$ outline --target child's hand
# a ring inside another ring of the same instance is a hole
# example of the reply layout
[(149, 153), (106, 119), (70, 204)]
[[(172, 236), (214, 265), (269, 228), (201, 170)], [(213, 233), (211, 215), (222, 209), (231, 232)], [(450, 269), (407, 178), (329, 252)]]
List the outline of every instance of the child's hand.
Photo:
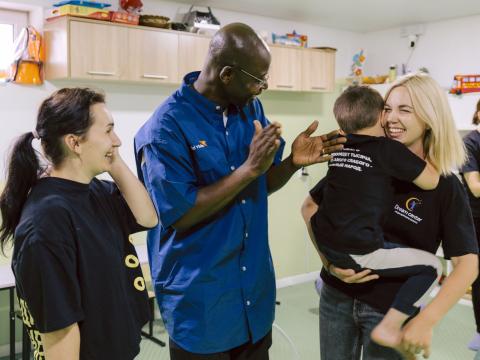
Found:
[(402, 348), (406, 351), (412, 354), (420, 354), (423, 350), (423, 357), (426, 358), (430, 357), (432, 334), (433, 336), (433, 327), (428, 320), (422, 318), (422, 314), (421, 313), (405, 325), (402, 332)]

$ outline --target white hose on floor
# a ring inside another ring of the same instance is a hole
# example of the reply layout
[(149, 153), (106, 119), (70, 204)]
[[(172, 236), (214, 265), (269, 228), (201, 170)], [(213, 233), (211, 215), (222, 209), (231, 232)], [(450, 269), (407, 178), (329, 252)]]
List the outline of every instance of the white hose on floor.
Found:
[(286, 340), (289, 345), (291, 350), (292, 350), (293, 358), (288, 360), (299, 360), (300, 358), (299, 352), (298, 351), (295, 345), (289, 336), (284, 332), (282, 328), (276, 324), (274, 322), (272, 328), (274, 329)]

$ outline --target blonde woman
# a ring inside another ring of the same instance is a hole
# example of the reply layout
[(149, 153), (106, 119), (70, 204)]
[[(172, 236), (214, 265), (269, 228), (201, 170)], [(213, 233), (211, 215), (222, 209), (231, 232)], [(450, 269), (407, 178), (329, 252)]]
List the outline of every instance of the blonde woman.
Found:
[[(452, 171), (465, 163), (465, 153), (461, 140), (455, 127), (445, 94), (434, 80), (425, 74), (414, 74), (401, 79), (395, 83), (385, 96), (385, 112), (384, 125), (387, 136), (404, 144), (416, 155), (434, 165), (441, 174), (439, 185), (435, 190), (425, 191), (410, 183), (398, 181), (394, 182), (395, 194), (384, 228), (385, 240), (434, 253), (441, 244), (446, 258), (451, 258), (455, 269), (445, 280), (437, 296), (414, 318), (403, 327), (400, 349), (408, 359), (423, 351), (425, 357), (430, 356), (430, 347), (433, 327), (461, 297), (478, 274), (477, 246), (471, 213), (461, 184)], [(322, 289), (320, 303), (320, 343), (322, 360), (359, 359), (363, 355), (363, 360), (402, 359), (398, 351), (374, 343), (370, 337), (371, 332), (382, 319), (403, 284), (403, 280), (380, 278), (367, 270), (356, 273), (351, 269), (340, 269), (325, 263), (321, 275), (325, 284)], [(310, 218), (316, 211), (322, 199), (322, 181), (310, 193), (302, 206), (302, 214), (308, 227)]]

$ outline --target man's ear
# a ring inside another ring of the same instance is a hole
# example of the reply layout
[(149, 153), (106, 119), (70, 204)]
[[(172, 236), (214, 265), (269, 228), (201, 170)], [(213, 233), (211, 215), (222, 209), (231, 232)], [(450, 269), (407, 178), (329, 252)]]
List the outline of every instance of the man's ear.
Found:
[(221, 70), (219, 76), (220, 80), (225, 84), (229, 84), (232, 80), (234, 76), (233, 66), (224, 66)]
[(81, 152), (80, 140), (79, 136), (73, 134), (69, 134), (64, 137), (64, 141), (67, 148), (68, 149), (72, 152), (78, 154), (82, 153)]

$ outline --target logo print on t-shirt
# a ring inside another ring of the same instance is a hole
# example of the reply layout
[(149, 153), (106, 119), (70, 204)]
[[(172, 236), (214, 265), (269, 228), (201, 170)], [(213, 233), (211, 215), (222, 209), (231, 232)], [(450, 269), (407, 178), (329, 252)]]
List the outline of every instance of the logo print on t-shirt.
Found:
[(394, 209), (394, 213), (402, 217), (415, 224), (416, 224), (420, 223), (423, 219), (417, 215), (414, 214), (414, 210), (419, 207), (422, 203), (423, 202), (419, 199), (415, 197), (409, 197), (405, 202), (404, 208), (398, 204), (395, 204)]
[(422, 202), (421, 200), (415, 197), (408, 198), (405, 204), (405, 206), (409, 211), (413, 212), (416, 206), (421, 204)]

